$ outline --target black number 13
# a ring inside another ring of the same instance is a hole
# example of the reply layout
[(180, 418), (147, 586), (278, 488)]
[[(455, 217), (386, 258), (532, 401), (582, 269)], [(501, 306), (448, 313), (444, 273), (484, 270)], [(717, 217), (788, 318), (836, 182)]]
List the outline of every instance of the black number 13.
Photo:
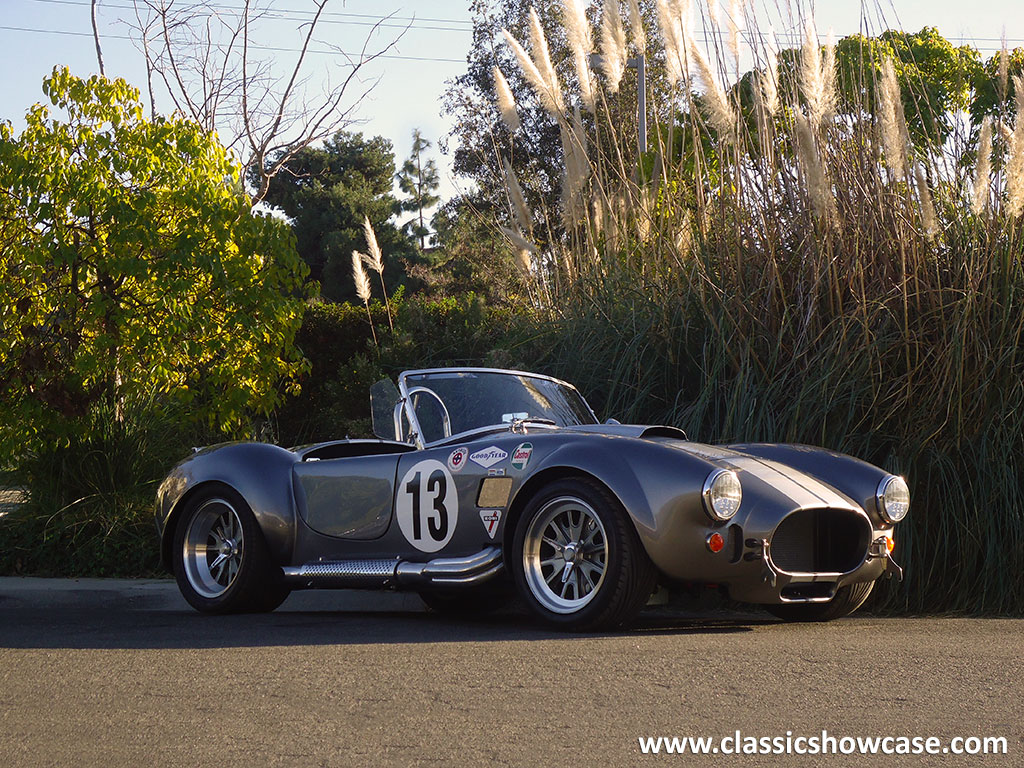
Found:
[[(435, 541), (443, 541), (448, 535), (448, 513), (444, 503), (447, 495), (447, 480), (445, 474), (436, 469), (428, 478), (426, 484), (426, 492), (433, 495), (432, 504), (434, 514), (429, 516), (427, 520), (427, 527), (430, 537)], [(420, 499), (421, 472), (416, 472), (406, 486), (405, 491), (412, 496), (412, 513), (413, 539), (422, 540), (422, 513)]]

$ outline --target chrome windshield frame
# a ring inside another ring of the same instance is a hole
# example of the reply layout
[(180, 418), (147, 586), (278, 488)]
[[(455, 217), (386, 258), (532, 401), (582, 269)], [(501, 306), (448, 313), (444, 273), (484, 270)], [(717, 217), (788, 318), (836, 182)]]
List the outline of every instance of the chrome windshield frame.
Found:
[(459, 433), (428, 442), (423, 442), (421, 427), (411, 405), (410, 396), (420, 387), (408, 388), (407, 377), (426, 376), (437, 374), (484, 373), (517, 376), (545, 380), (567, 388), (575, 392), (593, 419), (594, 424), (600, 423), (592, 408), (586, 400), (572, 384), (550, 376), (525, 371), (479, 367), (452, 367), (403, 371), (398, 377), (398, 386), (401, 397), (401, 405), (409, 423), (411, 432), (409, 438), (417, 447), (421, 449), (458, 441), (465, 437), (494, 430), (510, 430), (513, 425), (509, 423), (479, 426)]

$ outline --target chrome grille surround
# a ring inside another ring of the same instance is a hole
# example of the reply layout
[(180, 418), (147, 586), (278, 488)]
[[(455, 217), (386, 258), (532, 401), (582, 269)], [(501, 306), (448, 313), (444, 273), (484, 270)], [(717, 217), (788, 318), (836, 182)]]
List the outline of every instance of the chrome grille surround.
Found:
[(873, 531), (870, 519), (863, 513), (848, 508), (801, 508), (789, 514), (776, 526), (771, 538), (770, 554), (773, 566), (781, 572), (792, 573), (826, 573), (839, 575), (855, 571), (867, 558)]

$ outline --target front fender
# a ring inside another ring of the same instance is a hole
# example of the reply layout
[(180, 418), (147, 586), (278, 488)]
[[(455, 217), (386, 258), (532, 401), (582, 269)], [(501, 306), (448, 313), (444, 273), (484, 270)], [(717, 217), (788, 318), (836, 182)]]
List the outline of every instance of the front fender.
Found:
[[(583, 437), (564, 444), (548, 453), (532, 474), (535, 478), (577, 472), (588, 474), (604, 484), (622, 504), (633, 522), (644, 549), (658, 568), (675, 577), (691, 556), (699, 553), (703, 543), (703, 530), (709, 522), (703, 512), (701, 490), (706, 477), (717, 466), (706, 459), (674, 449), (669, 441), (651, 440), (632, 437), (603, 435)], [(519, 513), (538, 486), (534, 481), (521, 486), (513, 502), (513, 508)], [(686, 542), (694, 551), (680, 551), (680, 542)]]
[(228, 443), (202, 449), (175, 466), (158, 488), (156, 502), (156, 525), (161, 541), (161, 559), (165, 567), (171, 567), (170, 550), (178, 517), (194, 492), (211, 483), (227, 485), (241, 495), (252, 511), (262, 531), (271, 554), (276, 562), (284, 563), (289, 560), (294, 543), (296, 516), (290, 469), (298, 459), (293, 452), (268, 443)]

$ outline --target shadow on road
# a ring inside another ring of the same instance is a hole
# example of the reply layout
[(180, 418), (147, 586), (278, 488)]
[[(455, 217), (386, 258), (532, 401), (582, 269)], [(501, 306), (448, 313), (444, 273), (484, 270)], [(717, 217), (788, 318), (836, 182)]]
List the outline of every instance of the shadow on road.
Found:
[[(327, 610), (285, 609), (269, 614), (222, 616), (205, 616), (185, 607), (168, 606), (165, 596), (134, 595), (126, 597), (118, 593), (89, 591), (59, 600), (27, 599), (0, 593), (0, 648), (147, 649), (175, 649), (423, 643), (527, 641), (663, 634), (724, 634), (750, 631), (754, 626), (777, 623), (767, 618), (680, 615), (664, 609), (646, 611), (629, 627), (613, 633), (576, 635), (554, 632), (535, 625), (523, 611), (514, 609), (471, 619), (442, 616), (411, 607), (390, 611), (386, 602), (379, 609), (340, 609), (333, 605)], [(414, 598), (408, 595), (404, 603), (407, 607)]]

